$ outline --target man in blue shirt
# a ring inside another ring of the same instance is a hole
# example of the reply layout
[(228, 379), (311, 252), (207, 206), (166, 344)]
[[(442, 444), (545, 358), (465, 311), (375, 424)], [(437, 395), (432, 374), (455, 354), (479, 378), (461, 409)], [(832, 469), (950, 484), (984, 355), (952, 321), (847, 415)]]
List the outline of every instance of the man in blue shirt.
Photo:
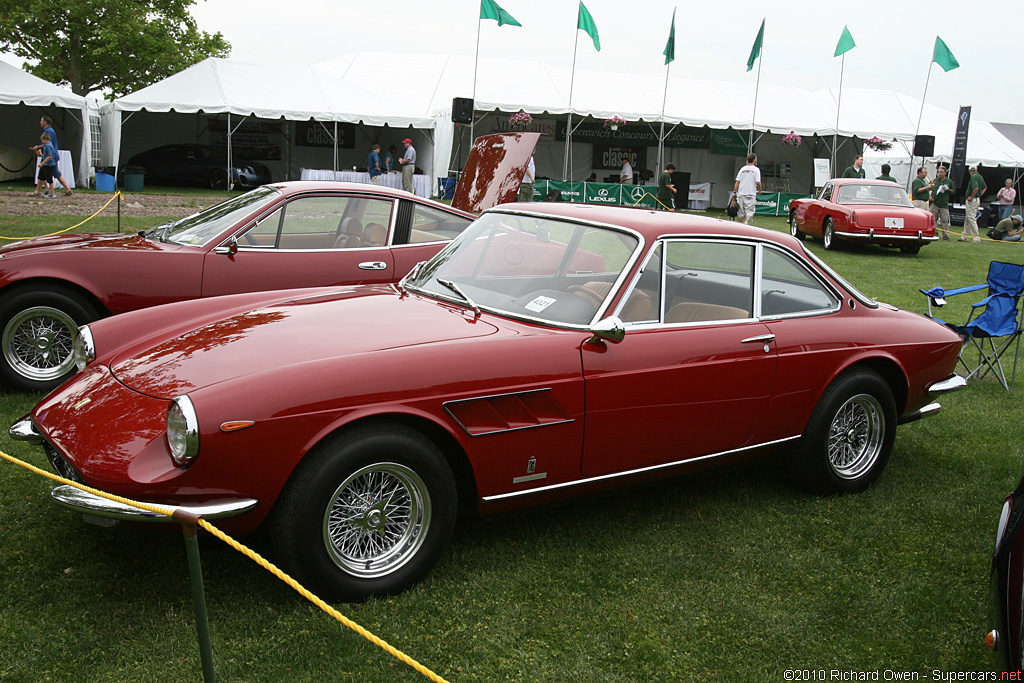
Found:
[(407, 138), (402, 141), (406, 151), (403, 156), (399, 161), (402, 167), (402, 189), (410, 193), (414, 192), (413, 187), (413, 177), (415, 169), (416, 155), (416, 151), (412, 144), (412, 140)]
[(371, 184), (376, 185), (380, 184), (381, 167), (379, 154), (380, 146), (379, 144), (374, 144), (370, 153), (368, 156), (367, 166)]
[(57, 152), (54, 156), (54, 161), (56, 165), (53, 170), (53, 177), (61, 183), (65, 190), (64, 195), (69, 196), (73, 194), (68, 183), (59, 170), (59, 146), (56, 134), (52, 126), (52, 119), (48, 116), (43, 115), (40, 120), (40, 124), (44, 134), (47, 134), (54, 149)]

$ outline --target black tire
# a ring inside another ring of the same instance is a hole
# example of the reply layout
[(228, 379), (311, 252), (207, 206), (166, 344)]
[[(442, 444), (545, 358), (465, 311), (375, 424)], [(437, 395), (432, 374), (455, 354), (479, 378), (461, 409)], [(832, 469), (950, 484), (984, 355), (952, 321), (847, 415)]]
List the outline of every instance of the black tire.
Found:
[[(457, 493), (453, 473), (437, 447), (421, 433), (396, 425), (373, 425), (333, 435), (313, 449), (295, 471), (278, 500), (270, 520), (270, 529), (277, 557), (296, 579), (323, 598), (359, 602), (371, 596), (400, 593), (424, 577), (435, 565), (452, 534), (457, 508)], [(387, 492), (387, 504), (379, 494)], [(389, 519), (389, 510), (398, 516)]]
[(838, 244), (835, 235), (835, 231), (833, 222), (831, 218), (826, 217), (823, 222), (822, 228), (823, 240), (823, 245), (826, 250), (834, 250), (838, 248)]
[(797, 239), (802, 240), (806, 239), (806, 234), (799, 230), (797, 226), (796, 211), (791, 211), (789, 218), (790, 235)]
[(916, 255), (920, 252), (921, 246), (919, 245), (905, 245), (900, 247), (901, 254), (912, 255)]
[(68, 290), (33, 286), (19, 289), (0, 299), (0, 383), (9, 390), (24, 392), (50, 391), (75, 372), (71, 351), (80, 326), (91, 322), (99, 317), (91, 305), (80, 296)]
[(228, 175), (225, 169), (215, 169), (210, 172), (209, 179), (209, 183), (212, 190), (224, 191), (228, 189)]
[(879, 477), (891, 454), (897, 423), (895, 404), (889, 385), (875, 372), (864, 369), (853, 369), (836, 378), (823, 393), (814, 410), (800, 442), (792, 453), (794, 473), (802, 485), (812, 492), (824, 494), (843, 493), (863, 490)]

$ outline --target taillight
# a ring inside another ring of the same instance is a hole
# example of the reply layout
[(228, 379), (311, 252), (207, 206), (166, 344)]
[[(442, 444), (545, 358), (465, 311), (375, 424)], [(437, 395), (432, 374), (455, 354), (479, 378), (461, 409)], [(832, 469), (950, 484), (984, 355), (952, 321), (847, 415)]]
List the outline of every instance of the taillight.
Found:
[(850, 217), (851, 225), (855, 225), (854, 226), (858, 225), (857, 216), (856, 211), (852, 211)]

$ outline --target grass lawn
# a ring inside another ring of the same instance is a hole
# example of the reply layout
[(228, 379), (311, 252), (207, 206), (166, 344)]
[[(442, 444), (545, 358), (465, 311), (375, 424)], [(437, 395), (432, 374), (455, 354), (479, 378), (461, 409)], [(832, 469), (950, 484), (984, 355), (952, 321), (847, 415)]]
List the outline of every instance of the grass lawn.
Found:
[[(444, 557), (425, 581), (399, 597), (336, 606), (346, 615), (450, 681), (782, 681), (785, 670), (911, 671), (930, 681), (934, 671), (978, 671), (990, 665), (984, 644), (990, 559), (1000, 505), (1021, 472), (1020, 387), (1009, 393), (988, 378), (942, 400), (941, 415), (899, 428), (892, 460), (879, 481), (862, 495), (810, 497), (790, 484), (779, 459), (494, 520), (461, 519)], [(0, 466), (0, 681), (199, 681), (201, 676), (183, 541), (177, 532), (94, 527), (48, 501), (49, 482), (4, 461)], [(220, 681), (356, 681), (360, 683), (427, 680), (326, 616), (269, 574), (214, 539), (201, 542), (217, 674)], [(866, 294), (923, 313), (926, 301), (917, 288), (982, 283), (991, 259), (1024, 263), (1024, 245), (1000, 243), (964, 244), (953, 241), (928, 245), (917, 257), (865, 246), (824, 253), (819, 241), (806, 244)], [(0, 426), (5, 427), (29, 410), (41, 396), (0, 396)], [(0, 449), (46, 468), (41, 450), (10, 441), (4, 429)], [(951, 320), (964, 319), (971, 300), (943, 310)], [(758, 225), (785, 231), (785, 219), (756, 218)], [(246, 541), (263, 553), (269, 544), (258, 534)]]

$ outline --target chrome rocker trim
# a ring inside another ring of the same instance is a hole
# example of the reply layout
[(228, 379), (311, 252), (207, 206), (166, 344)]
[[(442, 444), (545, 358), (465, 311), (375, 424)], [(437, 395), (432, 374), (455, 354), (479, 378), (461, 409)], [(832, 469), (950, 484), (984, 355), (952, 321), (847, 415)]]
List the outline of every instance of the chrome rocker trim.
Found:
[[(153, 522), (164, 523), (173, 521), (170, 517), (134, 507), (104, 498), (69, 485), (60, 485), (50, 492), (51, 497), (61, 506), (84, 515), (87, 521), (97, 518), (108, 520), (136, 522)], [(179, 510), (196, 515), (208, 520), (237, 516), (258, 507), (258, 500), (243, 498), (241, 499), (223, 499), (214, 502), (183, 506), (168, 505), (157, 503), (147, 503), (173, 511)]]

